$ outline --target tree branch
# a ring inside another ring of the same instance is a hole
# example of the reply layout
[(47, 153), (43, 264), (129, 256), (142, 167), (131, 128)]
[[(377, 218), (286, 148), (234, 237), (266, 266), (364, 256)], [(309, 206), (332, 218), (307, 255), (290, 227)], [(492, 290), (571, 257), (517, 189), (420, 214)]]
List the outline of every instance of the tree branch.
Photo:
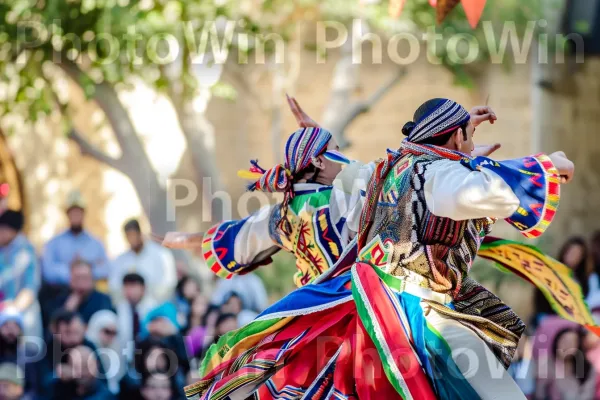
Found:
[(363, 102), (364, 106), (368, 108), (366, 111), (374, 105), (390, 90), (403, 78), (404, 78), (408, 70), (404, 67), (401, 67), (394, 76), (393, 76), (374, 93), (371, 96), (366, 102)]
[(342, 134), (352, 121), (362, 114), (367, 112), (389, 92), (406, 74), (406, 68), (403, 67), (370, 96), (367, 100), (354, 103), (349, 107), (345, 113), (338, 117), (333, 126), (331, 127), (332, 131), (338, 132)]
[(127, 175), (127, 171), (124, 171), (122, 160), (121, 158), (114, 158), (108, 155), (90, 143), (73, 127), (68, 134), (68, 138), (75, 142), (79, 146), (80, 150), (83, 155), (87, 155), (105, 164), (122, 172)]

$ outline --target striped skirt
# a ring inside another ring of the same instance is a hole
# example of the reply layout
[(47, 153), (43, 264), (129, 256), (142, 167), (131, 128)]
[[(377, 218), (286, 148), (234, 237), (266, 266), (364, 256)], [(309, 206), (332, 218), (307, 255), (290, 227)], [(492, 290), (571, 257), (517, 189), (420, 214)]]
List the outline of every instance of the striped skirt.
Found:
[(318, 285), (308, 285), (293, 292), (268, 309), (249, 325), (223, 336), (208, 352), (201, 369), (202, 380), (185, 388), (187, 399), (316, 399), (453, 399), (460, 398), (475, 399), (480, 398), (459, 371), (451, 356), (451, 349), (444, 339), (426, 319), (421, 305), (422, 299), (401, 290), (401, 281), (366, 263), (355, 263), (351, 270)]

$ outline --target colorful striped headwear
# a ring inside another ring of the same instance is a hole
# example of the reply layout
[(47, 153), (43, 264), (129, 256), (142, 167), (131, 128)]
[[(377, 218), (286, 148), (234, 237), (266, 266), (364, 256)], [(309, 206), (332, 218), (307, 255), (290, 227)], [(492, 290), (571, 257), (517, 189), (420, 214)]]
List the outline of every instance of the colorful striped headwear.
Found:
[(293, 182), (296, 174), (304, 170), (310, 165), (313, 158), (325, 153), (329, 142), (332, 137), (331, 133), (324, 129), (312, 127), (298, 129), (290, 136), (286, 143), (285, 150), (285, 160), (284, 164), (278, 164), (267, 171), (259, 166), (257, 161), (251, 161), (252, 166), (250, 171), (241, 171), (237, 174), (244, 178), (258, 179), (252, 184), (247, 188), (251, 191), (258, 190), (268, 192), (287, 192), (291, 191)]
[[(294, 196), (293, 189), (293, 182), (296, 175), (306, 169), (311, 163), (312, 159), (327, 152), (327, 146), (332, 137), (331, 133), (325, 129), (314, 127), (306, 127), (297, 130), (288, 138), (285, 148), (285, 160), (284, 164), (279, 164), (267, 170), (260, 167), (257, 160), (251, 160), (252, 166), (249, 171), (239, 171), (238, 175), (243, 178), (257, 179), (255, 182), (248, 186), (248, 190), (252, 191), (256, 190), (268, 192), (284, 192), (285, 196), (282, 205), (282, 210), (281, 215), (285, 215), (286, 210), (289, 202)], [(336, 157), (338, 153), (331, 151), (332, 154), (326, 158)], [(333, 160), (339, 162), (344, 162), (340, 160)]]
[(438, 136), (443, 135), (457, 129), (467, 123), (470, 119), (470, 115), (468, 111), (458, 103), (448, 99), (439, 99), (439, 103), (417, 121), (415, 121), (406, 141), (414, 143), (419, 143)]

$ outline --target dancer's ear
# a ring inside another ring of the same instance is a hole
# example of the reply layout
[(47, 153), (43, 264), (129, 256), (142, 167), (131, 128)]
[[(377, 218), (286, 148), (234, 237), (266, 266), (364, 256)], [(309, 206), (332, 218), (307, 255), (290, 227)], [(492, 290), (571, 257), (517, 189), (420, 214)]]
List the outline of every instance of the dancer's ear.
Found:
[(456, 131), (452, 136), (450, 140), (455, 150), (461, 151), (461, 150), (464, 145), (465, 140), (464, 139), (464, 134), (463, 129), (459, 127)]
[(323, 169), (324, 167), (324, 156), (320, 155), (317, 157), (313, 157), (311, 161), (311, 162), (315, 167), (319, 169)]

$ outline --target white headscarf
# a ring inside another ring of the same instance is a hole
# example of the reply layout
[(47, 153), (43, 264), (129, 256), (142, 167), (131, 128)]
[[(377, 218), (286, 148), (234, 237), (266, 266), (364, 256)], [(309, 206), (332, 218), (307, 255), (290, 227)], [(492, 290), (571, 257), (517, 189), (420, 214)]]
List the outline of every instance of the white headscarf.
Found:
[[(99, 351), (99, 357), (103, 364), (110, 391), (114, 394), (119, 392), (119, 381), (123, 376), (127, 369), (127, 365), (118, 331), (119, 326), (117, 315), (113, 311), (107, 310), (102, 310), (93, 314), (90, 319), (86, 333), (86, 338), (96, 346)], [(117, 334), (109, 347), (103, 346), (100, 340), (100, 332), (104, 329), (110, 327), (117, 330)], [(118, 362), (118, 365), (113, 364)]]

